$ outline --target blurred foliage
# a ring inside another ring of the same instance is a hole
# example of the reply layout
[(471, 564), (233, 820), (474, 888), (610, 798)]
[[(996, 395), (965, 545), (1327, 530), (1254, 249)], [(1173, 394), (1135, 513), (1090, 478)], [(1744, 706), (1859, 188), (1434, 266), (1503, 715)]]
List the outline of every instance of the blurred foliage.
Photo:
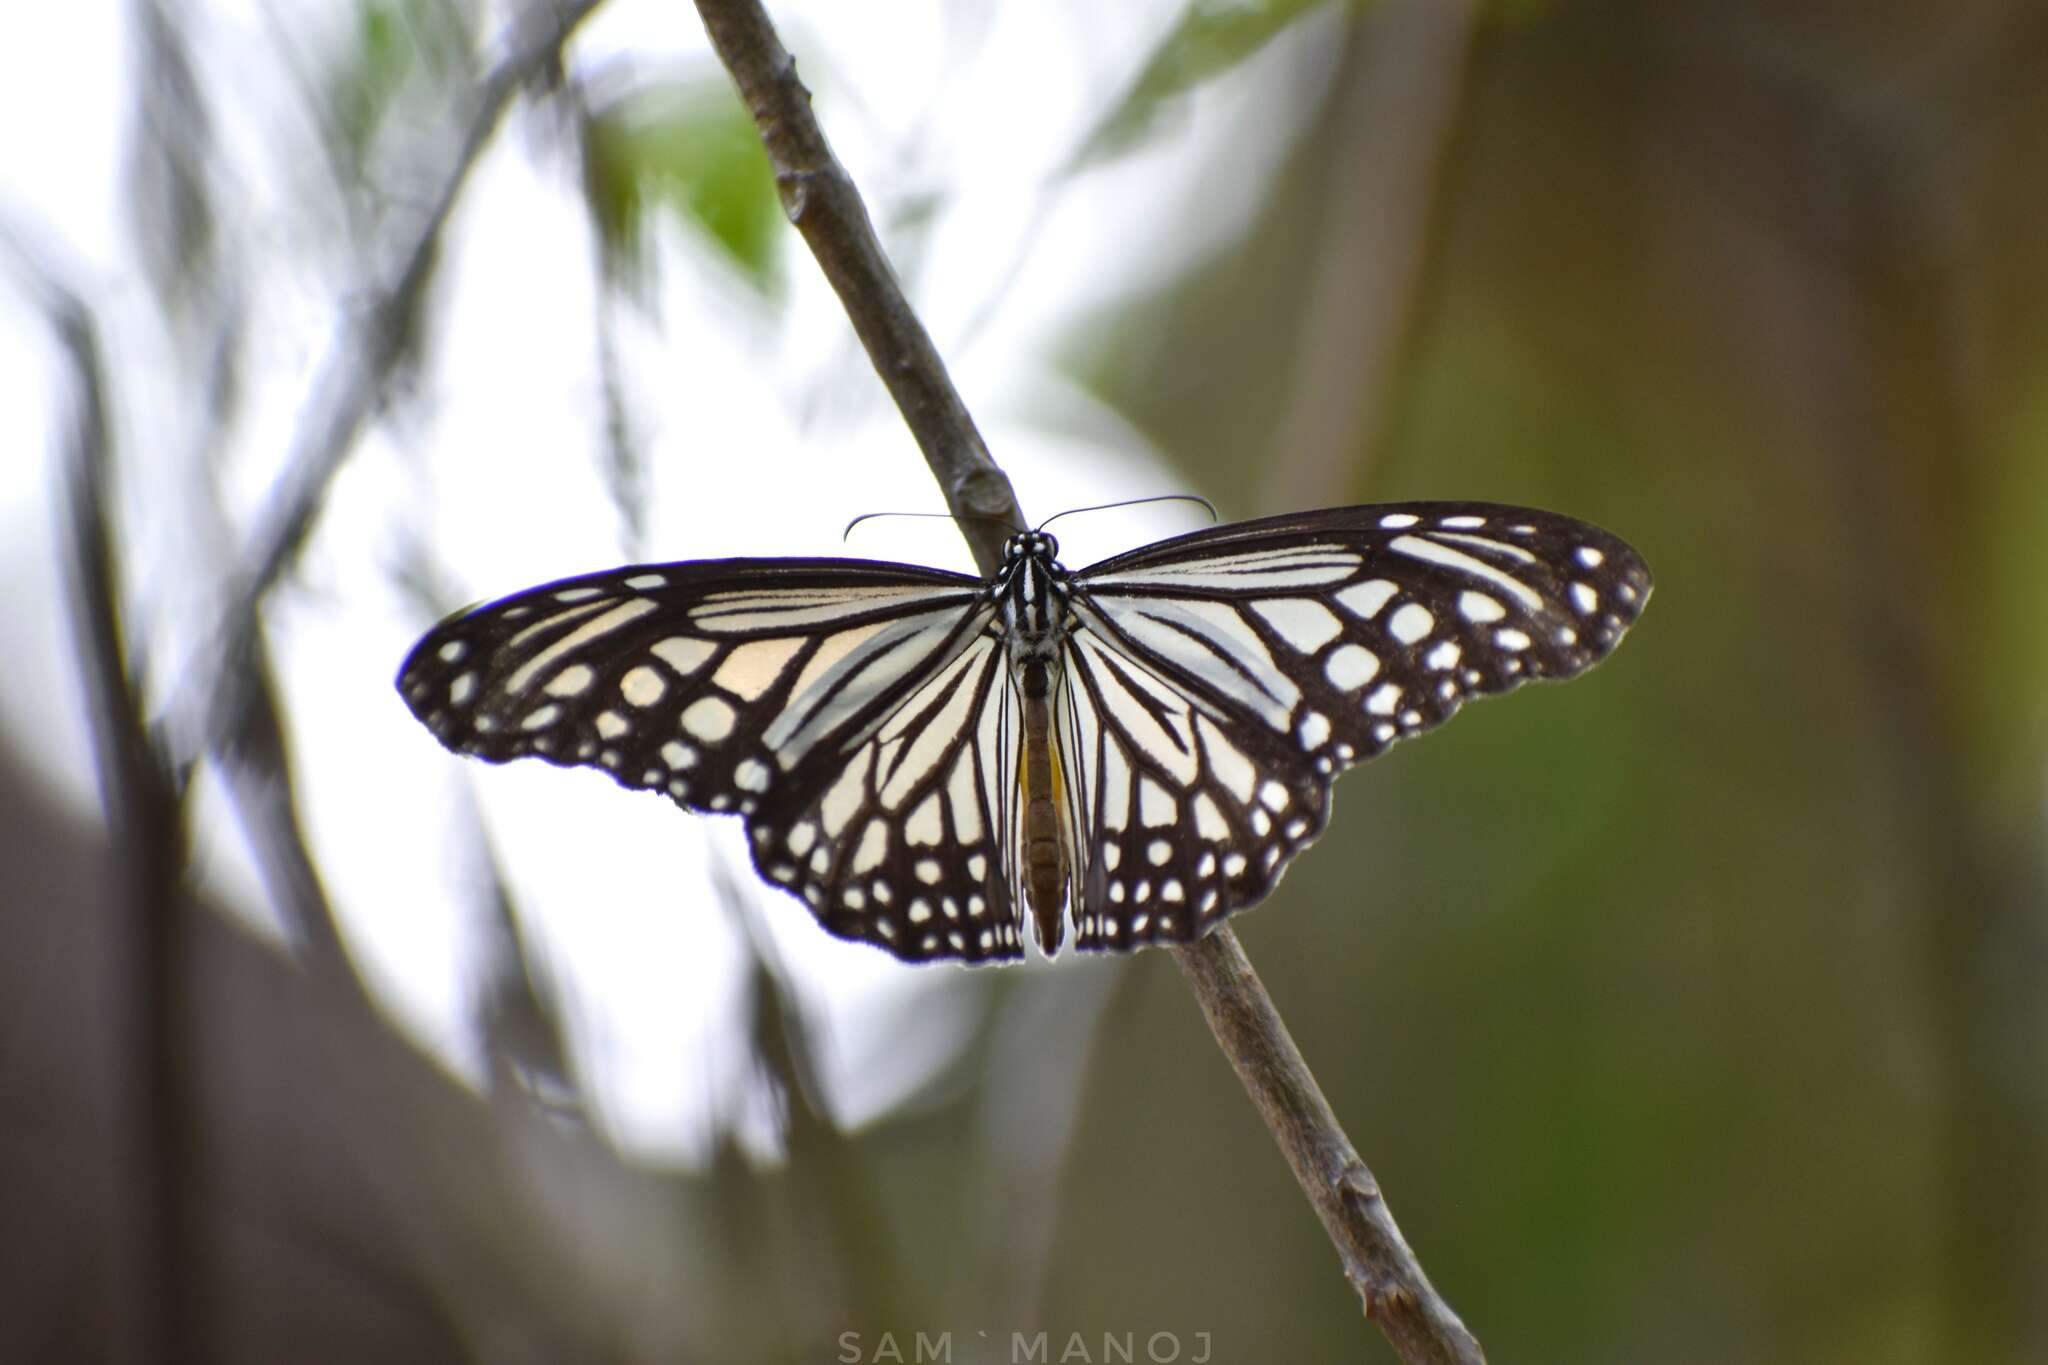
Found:
[(769, 164), (751, 120), (722, 71), (713, 70), (701, 78), (639, 89), (590, 109), (584, 119), (586, 194), (599, 230), (608, 279), (643, 286), (648, 259), (642, 238), (652, 217), (664, 211), (697, 228), (717, 246), (745, 278), (764, 294), (775, 294), (784, 220)]
[(1077, 162), (1112, 157), (1130, 150), (1134, 144), (1161, 134), (1166, 107), (1204, 83), (1230, 71), (1255, 54), (1304, 15), (1332, 3), (1350, 3), (1346, 0), (1253, 0), (1249, 3), (1233, 3), (1229, 0), (1190, 0), (1174, 27), (1164, 35), (1126, 93), (1078, 148)]
[(471, 6), (459, 0), (358, 0), (346, 40), (337, 46), (325, 68), (323, 106), (350, 164), (361, 174), (388, 119), (406, 96), (435, 100), (473, 65), (476, 19)]
[[(2020, 0), (1854, 6), (1603, 2), (1475, 6), (1426, 223), (1387, 367), (1305, 395), (1294, 381), (1345, 344), (1314, 326), (1384, 243), (1348, 234), (1332, 205), (1377, 193), (1346, 95), (1382, 29), (1356, 29), (1272, 98), (1322, 99), (1239, 240), (1070, 331), (1068, 370), (1149, 436), (1232, 515), (1266, 509), (1304, 464), (1344, 498), (1481, 497), (1560, 507), (1626, 534), (1658, 572), (1657, 597), (1617, 658), (1589, 678), (1486, 705), (1342, 781), (1332, 834), (1239, 929), (1290, 1026), (1436, 1282), (1501, 1361), (2017, 1362), (2048, 1357), (2048, 870), (2042, 855), (2048, 652), (2034, 600), (2048, 563), (2048, 22)], [(646, 1171), (522, 1089), (522, 1073), (572, 1089), (534, 1000), (495, 995), (501, 1033), (541, 1038), (487, 1099), (452, 1084), (389, 1029), (206, 921), (207, 1174), (222, 1202), (217, 1292), (252, 1360), (339, 1321), (360, 1358), (492, 1358), (829, 1360), (841, 1333), (951, 1331), (966, 1360), (976, 1332), (1211, 1333), (1217, 1361), (1387, 1357), (1167, 956), (1141, 955), (1080, 1009), (1074, 971), (953, 976), (901, 1030), (966, 1032), (960, 1060), (895, 1111), (849, 1133), (818, 1098), (811, 1021), (763, 952), (749, 967), (754, 1053), (784, 1158), (761, 1161), (724, 1131), (703, 1170)], [(777, 290), (782, 219), (764, 157), (722, 75), (593, 90), (571, 79), (606, 280), (643, 288), (657, 213), (695, 223), (763, 293)], [(321, 89), (366, 202), (395, 197), (373, 167), (402, 103), (455, 104), (473, 73), (469, 11), (433, 0), (375, 1)], [(5, 996), (42, 1028), (3, 1059), (112, 1054), (96, 1015), (103, 928), (48, 869), (63, 839), (19, 817), (38, 856), (0, 860), (42, 916)], [(1081, 152), (1098, 155), (1160, 133), (1167, 104), (1238, 72), (1323, 4), (1190, 5)], [(122, 1204), (97, 1176), (77, 1199), (71, 1129), (46, 1166), (9, 1165), (51, 1241), (9, 1304), (97, 1304)], [(1284, 445), (1302, 403), (1344, 404), (1372, 388), (1385, 409), (1325, 449)], [(1196, 218), (1225, 187), (1267, 182), (1225, 160), (1176, 211)], [(628, 447), (622, 378), (607, 371), (615, 446)], [(532, 966), (505, 911), (506, 979)], [(103, 878), (115, 856), (97, 845), (62, 855)], [(1069, 1128), (1048, 1074), (1083, 1087)], [(60, 1346), (106, 1335), (68, 1309)], [(1086, 1041), (1027, 1064), (1076, 1019)], [(90, 1063), (35, 1072), (59, 1090)]]

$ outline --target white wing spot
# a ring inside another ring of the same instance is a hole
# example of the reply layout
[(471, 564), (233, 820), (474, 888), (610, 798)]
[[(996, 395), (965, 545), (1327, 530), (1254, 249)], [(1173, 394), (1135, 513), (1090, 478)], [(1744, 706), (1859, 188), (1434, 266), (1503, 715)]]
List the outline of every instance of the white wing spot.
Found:
[(673, 668), (678, 674), (686, 676), (697, 670), (715, 651), (716, 647), (710, 642), (703, 639), (679, 636), (666, 638), (652, 645), (649, 651)]
[(864, 828), (860, 842), (856, 849), (852, 864), (852, 871), (856, 874), (863, 874), (880, 865), (888, 852), (889, 830), (886, 823), (878, 817), (870, 820)]
[(1477, 624), (1488, 624), (1502, 619), (1506, 615), (1504, 606), (1496, 599), (1483, 593), (1469, 589), (1461, 592), (1458, 601), (1459, 612), (1467, 621)]
[(1311, 751), (1321, 748), (1330, 736), (1331, 728), (1328, 718), (1321, 713), (1312, 711), (1304, 715), (1297, 728), (1297, 735), (1303, 747)]
[(1230, 828), (1216, 802), (1205, 792), (1197, 795), (1193, 805), (1197, 831), (1203, 838), (1218, 842), (1225, 840), (1230, 832)]
[(904, 830), (906, 840), (910, 845), (927, 846), (937, 845), (941, 840), (943, 829), (939, 795), (935, 790), (921, 802), (905, 823)]
[(667, 684), (659, 672), (648, 666), (642, 665), (629, 670), (621, 679), (619, 685), (622, 697), (630, 704), (637, 707), (648, 707), (657, 703), (665, 693)]
[(1251, 810), (1250, 823), (1251, 827), (1256, 835), (1263, 838), (1271, 832), (1272, 826), (1271, 818), (1263, 807), (1256, 807)]
[(657, 573), (645, 573), (623, 580), (626, 587), (643, 591), (659, 588), (665, 585), (667, 581), (664, 575)]
[(1429, 669), (1441, 671), (1452, 669), (1458, 664), (1462, 652), (1460, 645), (1454, 641), (1446, 640), (1435, 647), (1424, 656), (1424, 663)]
[(770, 639), (750, 642), (736, 646), (713, 673), (711, 681), (716, 685), (748, 701), (756, 700), (773, 686), (804, 642), (799, 639)]
[(1285, 810), (1290, 803), (1291, 797), (1286, 787), (1276, 781), (1268, 780), (1260, 787), (1259, 798), (1261, 803), (1276, 814)]
[(809, 865), (814, 874), (822, 877), (829, 871), (831, 864), (830, 848), (821, 844), (813, 851), (809, 860)]
[(1460, 529), (1476, 529), (1486, 525), (1486, 518), (1482, 516), (1470, 515), (1460, 515), (1443, 518), (1439, 524), (1445, 528)]
[(1402, 694), (1402, 688), (1396, 683), (1388, 682), (1376, 689), (1366, 700), (1366, 710), (1371, 714), (1383, 716), (1392, 715), (1398, 707)]
[(1106, 871), (1115, 871), (1120, 864), (1122, 850), (1120, 845), (1112, 843), (1105, 846), (1103, 853), (1104, 866)]
[(1324, 672), (1332, 684), (1344, 692), (1355, 691), (1379, 673), (1380, 661), (1376, 655), (1359, 645), (1347, 643), (1332, 651), (1324, 662)]
[(942, 865), (935, 859), (926, 858), (917, 862), (914, 871), (919, 880), (929, 885), (935, 885), (941, 880), (943, 873)]
[(661, 756), (671, 769), (681, 770), (693, 766), (697, 757), (694, 750), (678, 741), (671, 740), (664, 743), (661, 750)]
[[(987, 864), (985, 857), (981, 854), (977, 853), (970, 856), (967, 861), (967, 869), (970, 877), (977, 881), (986, 880)], [(978, 896), (971, 899), (977, 901), (981, 900)]]
[(1206, 879), (1213, 877), (1216, 870), (1216, 857), (1212, 851), (1205, 851), (1197, 865), (1196, 874), (1199, 878)]
[(543, 691), (552, 696), (578, 696), (588, 689), (594, 677), (593, 670), (585, 664), (573, 664), (544, 684)]
[(1527, 632), (1514, 628), (1504, 628), (1495, 632), (1495, 643), (1504, 650), (1516, 652), (1527, 650), (1533, 642)]
[(932, 916), (932, 910), (929, 902), (920, 897), (913, 899), (908, 908), (908, 917), (911, 923), (920, 924), (929, 920)]
[(1576, 551), (1576, 557), (1583, 566), (1589, 569), (1597, 569), (1604, 561), (1604, 554), (1597, 548), (1590, 546), (1581, 546)]
[(1123, 883), (1120, 880), (1109, 882), (1108, 892), (1109, 898), (1113, 903), (1122, 903), (1125, 898), (1125, 889)]
[(1568, 646), (1576, 644), (1579, 638), (1575, 629), (1566, 626), (1558, 628), (1555, 638), (1560, 645)]
[[(851, 819), (861, 803), (869, 773), (873, 764), (874, 747), (868, 746), (861, 749), (855, 760), (847, 765), (824, 795), (819, 807), (824, 829), (828, 837), (836, 837)], [(879, 887), (876, 897), (883, 898)]]
[(1251, 603), (1252, 609), (1291, 647), (1304, 654), (1313, 653), (1341, 633), (1343, 624), (1324, 604), (1309, 598), (1288, 598)]
[(1147, 847), (1147, 857), (1154, 866), (1162, 866), (1169, 861), (1172, 855), (1172, 846), (1166, 839), (1155, 839)]
[(1420, 519), (1417, 515), (1403, 513), (1384, 515), (1380, 520), (1380, 526), (1387, 529), (1404, 529), (1416, 525)]
[(971, 751), (964, 751), (947, 784), (948, 797), (952, 810), (955, 835), (963, 844), (975, 844), (983, 835), (978, 801), (978, 794)]
[[(556, 659), (580, 648), (656, 609), (656, 603), (642, 599), (632, 599), (589, 618), (548, 645), (521, 665), (506, 681), (506, 690), (517, 693), (524, 690), (535, 676), (550, 669)], [(511, 641), (515, 645), (528, 634), (548, 631), (566, 618), (573, 620), (595, 609), (586, 608), (546, 618), (525, 629)]]
[(743, 761), (736, 766), (733, 780), (736, 787), (743, 791), (759, 793), (767, 789), (769, 781), (770, 771), (766, 765), (755, 759), (750, 758)]
[(1598, 594), (1590, 585), (1580, 582), (1574, 582), (1569, 589), (1572, 605), (1583, 615), (1590, 614), (1596, 610), (1598, 605)]
[[(1185, 895), (1182, 883), (1176, 879), (1169, 879), (1162, 885), (1160, 896), (1163, 901), (1176, 904), (1184, 902)], [(1162, 929), (1169, 928), (1169, 921), (1162, 919), (1161, 924)]]
[(599, 713), (594, 720), (599, 736), (607, 740), (615, 739), (627, 732), (630, 727), (627, 721), (616, 712), (608, 710)]
[(1242, 875), (1247, 867), (1247, 860), (1242, 853), (1233, 852), (1226, 855), (1223, 861), (1223, 870), (1226, 878), (1235, 879)]
[(457, 677), (450, 685), (449, 696), (451, 703), (458, 706), (465, 705), (474, 697), (477, 689), (477, 678), (475, 672), (465, 672)]
[(560, 705), (549, 703), (532, 710), (522, 719), (521, 728), (528, 731), (539, 730), (555, 722), (561, 714)]
[(1348, 611), (1362, 619), (1372, 619), (1397, 592), (1397, 586), (1387, 579), (1372, 579), (1344, 589), (1335, 595), (1335, 600)]
[(787, 846), (793, 855), (801, 857), (808, 851), (815, 841), (817, 833), (816, 825), (806, 821), (796, 824), (788, 833), (785, 840)]
[(468, 647), (466, 642), (461, 640), (452, 640), (442, 644), (436, 653), (442, 662), (452, 664), (459, 662), (466, 655)]
[(1222, 731), (1205, 716), (1198, 716), (1196, 723), (1203, 747), (1215, 775), (1240, 802), (1250, 802), (1256, 782), (1256, 770), (1250, 759), (1226, 738)]
[[(858, 911), (864, 908), (866, 903), (865, 893), (859, 887), (849, 887), (842, 892), (841, 901), (844, 907), (850, 910)], [(886, 936), (893, 934), (893, 928), (886, 922), (878, 922), (878, 929)]]
[(1158, 827), (1172, 824), (1176, 816), (1176, 802), (1165, 789), (1149, 778), (1142, 778), (1140, 786), (1140, 822), (1147, 827)]
[(554, 600), (561, 603), (570, 604), (589, 600), (601, 596), (604, 590), (597, 587), (582, 587), (562, 590), (553, 594)]
[(716, 742), (725, 738), (731, 733), (736, 717), (733, 707), (721, 698), (708, 695), (699, 699), (684, 710), (680, 718), (683, 728), (705, 742)]
[(1397, 609), (1389, 621), (1388, 629), (1396, 640), (1403, 644), (1413, 644), (1429, 635), (1435, 626), (1435, 618), (1427, 608), (1411, 602)]

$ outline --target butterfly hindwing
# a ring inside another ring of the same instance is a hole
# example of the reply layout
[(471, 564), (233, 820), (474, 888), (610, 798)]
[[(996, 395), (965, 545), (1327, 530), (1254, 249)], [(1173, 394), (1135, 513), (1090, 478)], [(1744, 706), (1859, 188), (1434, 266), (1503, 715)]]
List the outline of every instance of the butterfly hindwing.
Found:
[(805, 799), (773, 803), (749, 823), (756, 865), (763, 878), (803, 898), (827, 929), (841, 937), (871, 942), (910, 962), (952, 957), (974, 963), (1022, 956), (1010, 870), (1015, 865), (1010, 840), (1015, 711), (1001, 640), (984, 632), (942, 667), (930, 671), (862, 741), (829, 757), (830, 778), (809, 785)]
[(1069, 780), (1069, 846), (1076, 851), (1074, 917), (1080, 949), (1130, 949), (1151, 943), (1192, 941), (1228, 914), (1265, 898), (1294, 852), (1314, 839), (1323, 827), (1327, 785), (1283, 733), (1231, 728), (1192, 699), (1186, 689), (1138, 659), (1121, 653), (1101, 634), (1083, 629), (1072, 637), (1059, 710), (1060, 742)]

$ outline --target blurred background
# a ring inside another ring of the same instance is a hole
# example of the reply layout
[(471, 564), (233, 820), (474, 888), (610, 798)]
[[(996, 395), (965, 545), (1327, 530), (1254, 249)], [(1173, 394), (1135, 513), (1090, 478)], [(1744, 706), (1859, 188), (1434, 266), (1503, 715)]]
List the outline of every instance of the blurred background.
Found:
[[(134, 0), (25, 15), (0, 122), (0, 653), (0, 1360), (785, 1361), (963, 1359), (1112, 1360), (1390, 1359), (1166, 954), (987, 971), (909, 967), (819, 933), (800, 904), (753, 884), (733, 831), (579, 773), (458, 762), (409, 719), (390, 682), (411, 639), (463, 602), (635, 559), (838, 552), (967, 566), (945, 523), (847, 518), (941, 502), (775, 197), (758, 144), (688, 5), (647, 0)], [(1624, 534), (1656, 570), (1657, 598), (1617, 656), (1587, 678), (1488, 704), (1343, 780), (1333, 832), (1238, 933), (1436, 1284), (1499, 1361), (2048, 1361), (2048, 632), (2048, 10), (2025, 0), (1869, 4), (1434, 0), (842, 5), (792, 0), (773, 11), (911, 292), (1030, 514), (1164, 491), (1207, 493), (1227, 516), (1406, 497), (1488, 498), (1562, 509)], [(1195, 524), (1170, 505), (1061, 523), (1070, 566)]]

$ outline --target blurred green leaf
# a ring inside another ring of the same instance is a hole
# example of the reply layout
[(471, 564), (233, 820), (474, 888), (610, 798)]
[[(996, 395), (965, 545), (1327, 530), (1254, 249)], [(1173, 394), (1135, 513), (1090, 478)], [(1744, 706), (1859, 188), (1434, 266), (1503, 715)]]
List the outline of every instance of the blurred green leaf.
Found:
[(1306, 13), (1328, 4), (1331, 0), (1251, 0), (1244, 4), (1226, 0), (1191, 0), (1171, 32), (1163, 39), (1126, 94), (1085, 141), (1076, 161), (1082, 163), (1121, 155), (1157, 132), (1167, 104), (1207, 81), (1237, 67)]
[(360, 166), (403, 91), (422, 76), (442, 78), (468, 70), (474, 45), (469, 8), (442, 0), (365, 0), (356, 10), (353, 38), (328, 73), (327, 104), (352, 162)]
[(588, 203), (599, 230), (609, 283), (641, 285), (645, 262), (642, 241), (649, 216), (665, 209), (705, 233), (762, 294), (778, 292), (777, 247), (782, 216), (772, 173), (750, 117), (722, 76), (636, 91), (588, 114), (585, 142)]

